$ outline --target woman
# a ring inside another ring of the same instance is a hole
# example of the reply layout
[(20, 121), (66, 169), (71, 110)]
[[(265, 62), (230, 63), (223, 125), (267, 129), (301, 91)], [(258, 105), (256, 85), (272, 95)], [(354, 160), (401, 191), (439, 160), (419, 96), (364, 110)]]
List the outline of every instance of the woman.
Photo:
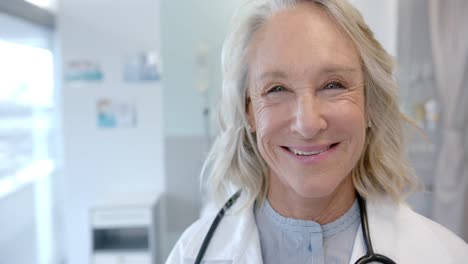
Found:
[[(393, 63), (391, 58), (374, 38), (360, 14), (347, 1), (335, 0), (296, 1), (292, 0), (265, 0), (252, 2), (248, 11), (238, 20), (223, 49), (224, 80), (220, 113), (221, 131), (205, 164), (204, 174), (210, 194), (220, 206), (234, 193), (239, 190), (222, 211), (218, 226), (207, 235), (215, 215), (210, 215), (202, 218), (186, 230), (169, 257), (167, 263), (193, 263), (202, 259), (206, 263), (353, 263), (369, 258), (384, 263), (466, 263), (468, 259), (468, 247), (463, 241), (439, 225), (413, 212), (403, 201), (405, 194), (417, 184), (404, 155), (403, 127), (406, 122), (398, 107), (397, 87), (392, 75)], [(372, 246), (367, 236), (371, 236)]]

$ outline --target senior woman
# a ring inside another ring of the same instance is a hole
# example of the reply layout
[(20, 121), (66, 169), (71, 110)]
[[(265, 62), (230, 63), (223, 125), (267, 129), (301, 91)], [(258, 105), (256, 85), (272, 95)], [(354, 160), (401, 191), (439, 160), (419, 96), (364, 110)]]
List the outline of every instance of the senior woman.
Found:
[(413, 212), (403, 201), (406, 193), (415, 186), (416, 181), (404, 156), (403, 128), (407, 123), (398, 106), (397, 87), (392, 75), (393, 61), (376, 40), (358, 11), (345, 0), (264, 0), (251, 2), (235, 23), (223, 49), (224, 80), (220, 108), (221, 131), (205, 164), (203, 174), (212, 198), (221, 206), (228, 200), (218, 215), (214, 214), (203, 217), (186, 230), (169, 256), (167, 263), (257, 263), (394, 263), (468, 263), (468, 245), (441, 226)]

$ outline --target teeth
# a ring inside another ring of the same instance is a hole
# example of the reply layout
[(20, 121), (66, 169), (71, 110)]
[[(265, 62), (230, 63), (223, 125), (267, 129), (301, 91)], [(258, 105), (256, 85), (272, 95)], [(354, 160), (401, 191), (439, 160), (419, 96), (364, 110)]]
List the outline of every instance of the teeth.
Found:
[(296, 155), (300, 156), (304, 156), (317, 155), (323, 152), (328, 150), (329, 148), (330, 150), (331, 145), (323, 149), (315, 152), (304, 152), (291, 148), (287, 148)]

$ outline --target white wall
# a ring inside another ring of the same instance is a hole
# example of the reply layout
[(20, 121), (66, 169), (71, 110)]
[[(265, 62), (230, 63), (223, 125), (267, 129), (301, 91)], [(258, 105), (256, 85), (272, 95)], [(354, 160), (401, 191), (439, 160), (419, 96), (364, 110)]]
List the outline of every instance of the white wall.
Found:
[[(164, 94), (165, 134), (172, 136), (203, 136), (205, 133), (203, 109), (206, 104), (211, 107), (212, 114), (220, 91), (222, 82), (221, 63), (221, 53), (222, 45), (234, 12), (243, 0), (222, 0), (184, 1), (162, 0), (161, 5), (161, 27), (162, 53), (164, 61), (164, 84), (167, 88)], [(206, 79), (208, 86), (207, 95), (208, 101), (206, 101), (201, 93), (197, 91), (197, 84), (200, 78), (197, 62), (198, 50), (203, 46), (207, 47), (206, 57), (206, 63), (209, 74)]]
[[(106, 0), (64, 0), (59, 2), (57, 23), (62, 60), (62, 70), (65, 74), (64, 66), (68, 61), (84, 59), (99, 63), (104, 74), (103, 82), (76, 85), (62, 81), (60, 89), (63, 102), (64, 158), (64, 176), (61, 182), (64, 190), (64, 208), (67, 264), (88, 264), (90, 255), (89, 206), (106, 194), (125, 193), (157, 192), (165, 190), (162, 130), (162, 87), (157, 83), (133, 84), (123, 83), (122, 68), (127, 55), (134, 55), (144, 51), (159, 51), (159, 2), (152, 0), (116, 1)], [(99, 129), (96, 124), (96, 101), (104, 97), (119, 100), (128, 100), (135, 103), (137, 111), (137, 127), (131, 128)]]
[(349, 0), (362, 14), (366, 22), (374, 33), (376, 38), (391, 55), (395, 57), (397, 54), (397, 31), (398, 9), (398, 0)]
[[(222, 45), (234, 12), (241, 0), (200, 0), (185, 1), (161, 0), (161, 35), (162, 55), (164, 63), (164, 126), (166, 182), (168, 197), (168, 208), (167, 213), (169, 221), (167, 227), (168, 235), (163, 255), (168, 255), (174, 244), (185, 229), (198, 218), (201, 205), (200, 181), (199, 177), (202, 165), (210, 146), (206, 133), (205, 122), (210, 121), (211, 136), (214, 136), (213, 112), (221, 89), (222, 78), (221, 69), (221, 53)], [(197, 90), (197, 85), (201, 77), (201, 73), (197, 63), (200, 46), (206, 46), (206, 68), (208, 72), (206, 79), (208, 86), (205, 96)], [(205, 107), (209, 107), (211, 112), (207, 121), (203, 113)]]

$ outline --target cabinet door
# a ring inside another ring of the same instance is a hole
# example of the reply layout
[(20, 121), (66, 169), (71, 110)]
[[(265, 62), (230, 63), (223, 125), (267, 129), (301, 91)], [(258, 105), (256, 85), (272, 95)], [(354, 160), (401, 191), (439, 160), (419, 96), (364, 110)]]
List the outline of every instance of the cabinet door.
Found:
[(145, 208), (108, 208), (104, 209), (92, 209), (91, 223), (94, 228), (124, 227), (133, 226), (147, 226), (151, 225), (151, 220), (152, 215), (150, 210)]

